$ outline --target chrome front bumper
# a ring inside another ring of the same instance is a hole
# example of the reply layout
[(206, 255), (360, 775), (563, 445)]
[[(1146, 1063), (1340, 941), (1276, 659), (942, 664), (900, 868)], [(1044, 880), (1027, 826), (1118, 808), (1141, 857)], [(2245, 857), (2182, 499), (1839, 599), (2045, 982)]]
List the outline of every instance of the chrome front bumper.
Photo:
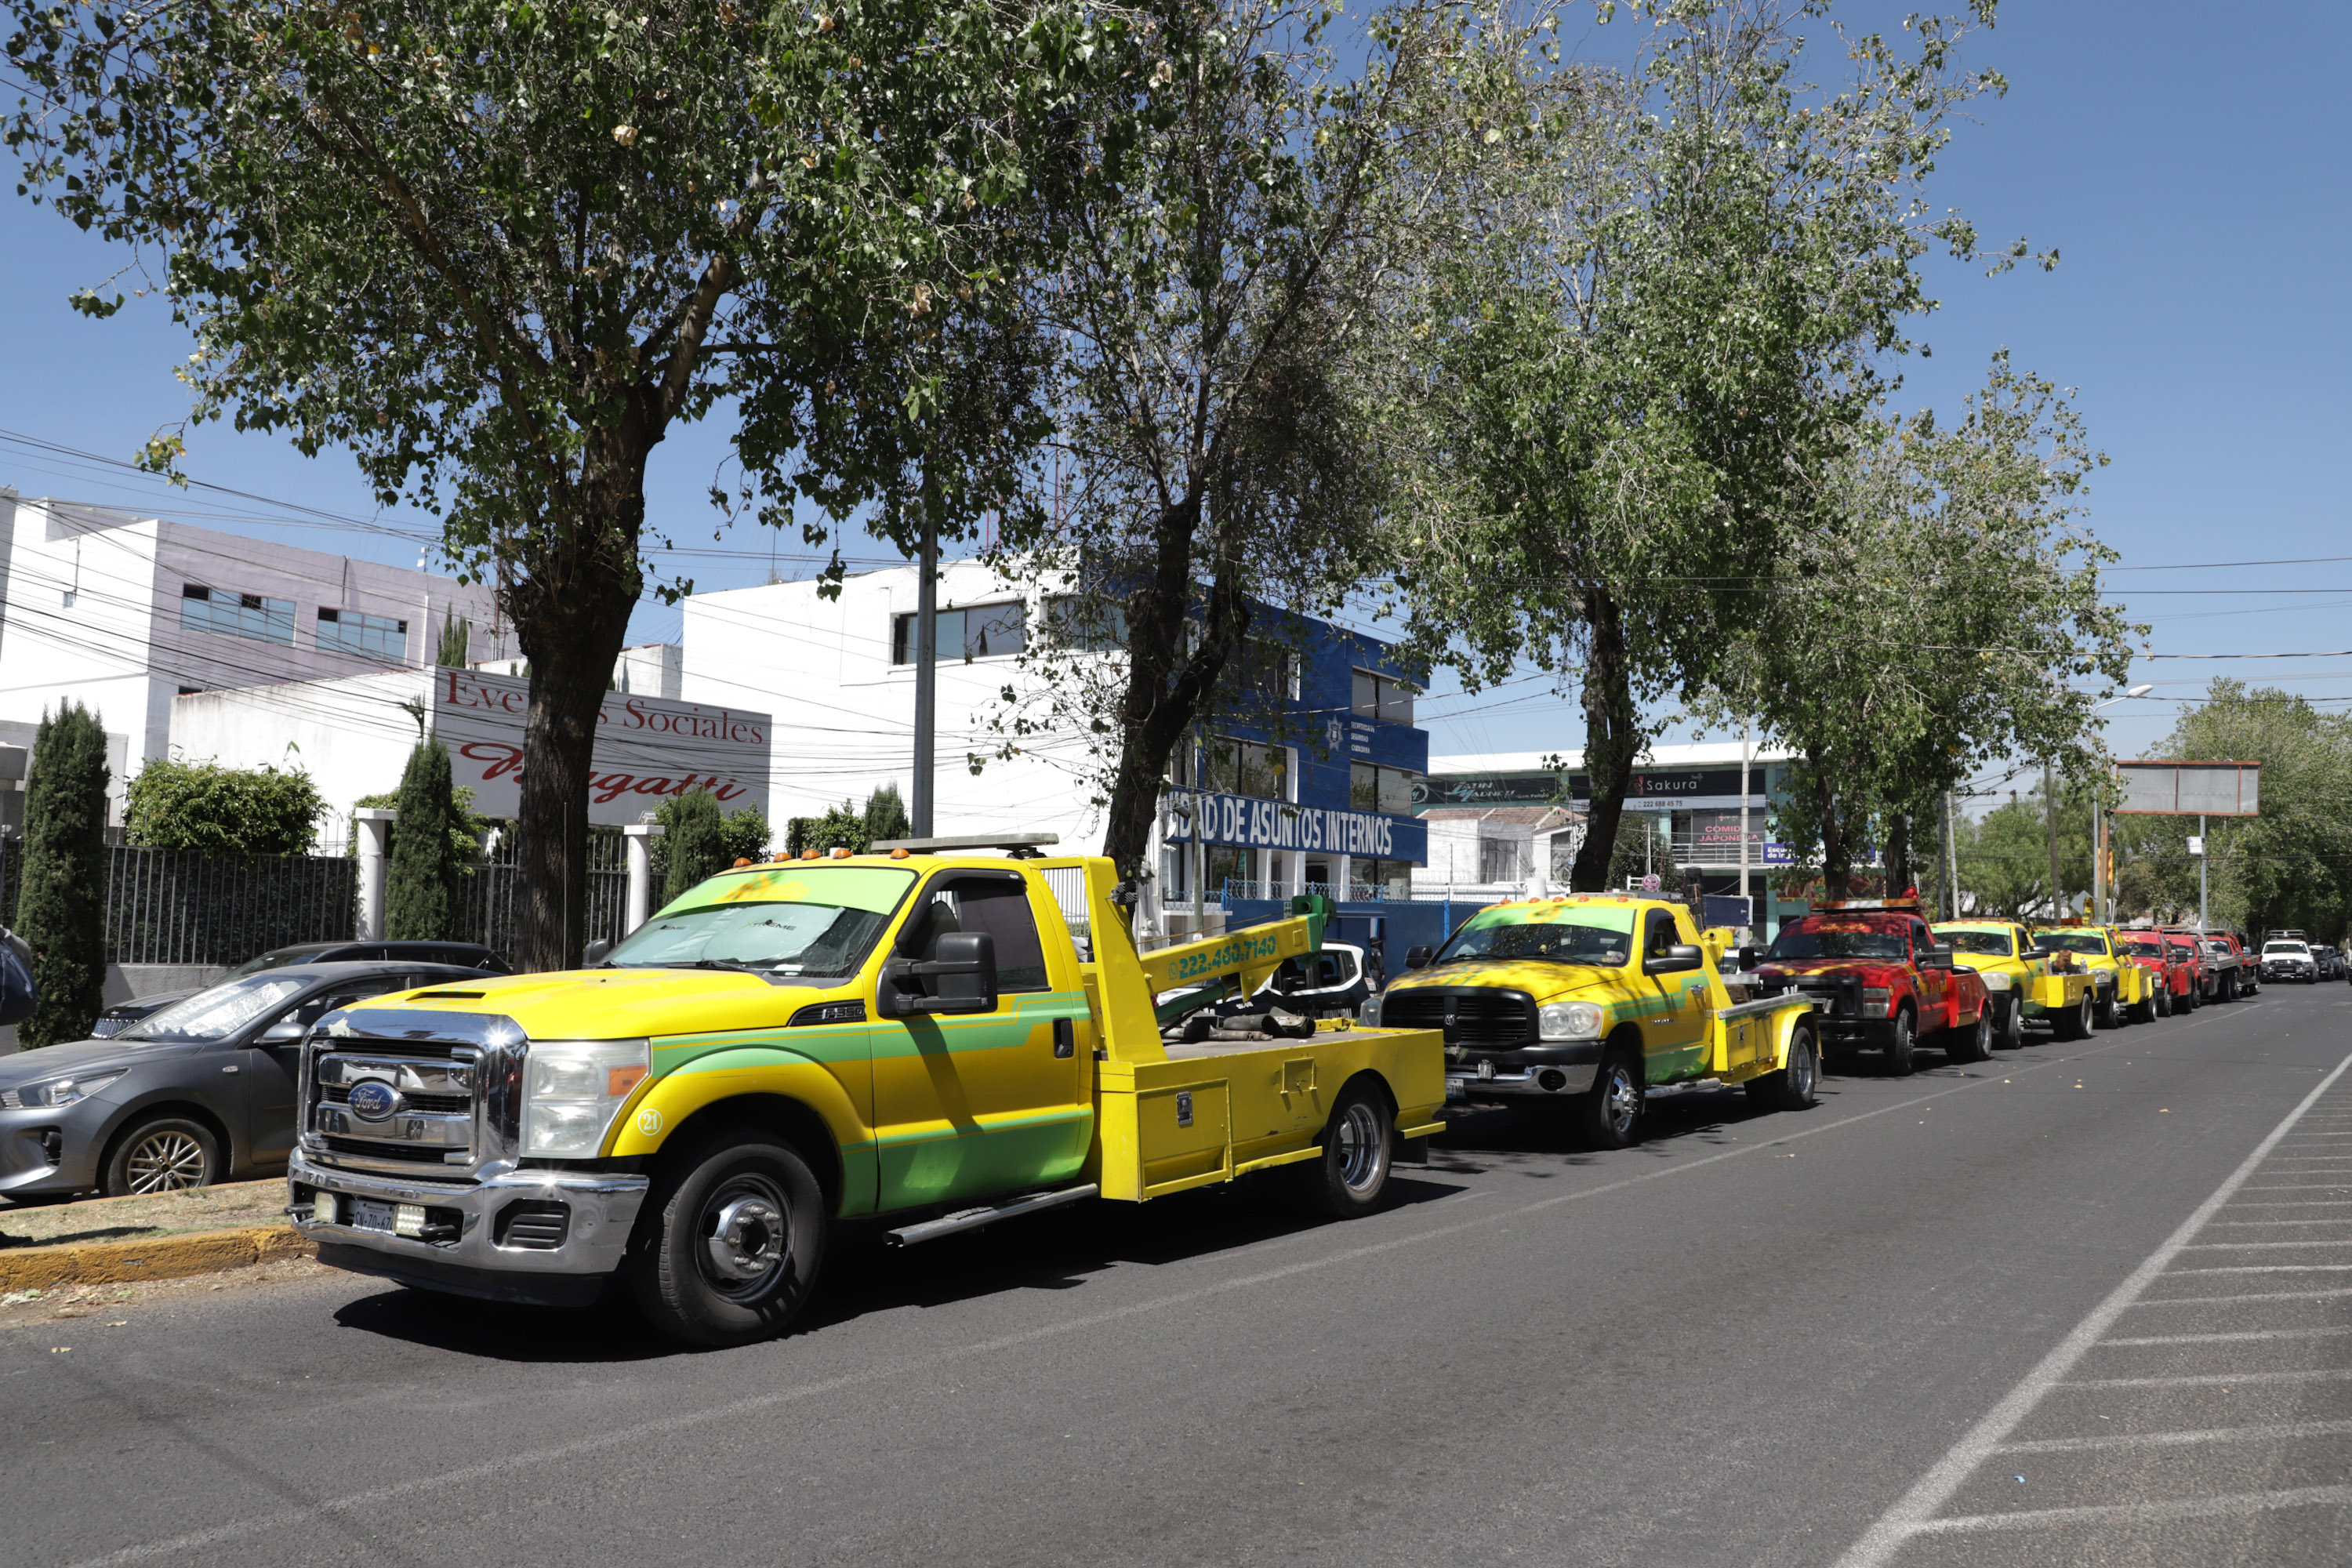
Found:
[[(472, 1182), (424, 1182), (310, 1163), (298, 1149), (289, 1165), (289, 1202), (297, 1231), (320, 1246), (320, 1261), (353, 1271), (481, 1298), (552, 1305), (581, 1305), (594, 1300), (620, 1263), (650, 1182), (645, 1175), (526, 1169), (501, 1170)], [(425, 1240), (343, 1222), (354, 1199), (456, 1214), (456, 1236)], [(559, 1206), (562, 1219), (561, 1240), (554, 1246), (500, 1245), (502, 1215), (509, 1242), (521, 1228), (509, 1211), (517, 1204), (535, 1205), (536, 1237), (542, 1240)], [(313, 1193), (321, 1190), (337, 1194), (340, 1223), (321, 1225), (311, 1220)]]
[(1591, 1063), (1532, 1066), (1516, 1069), (1498, 1069), (1491, 1078), (1449, 1068), (1446, 1073), (1447, 1100), (1459, 1103), (1494, 1097), (1557, 1097), (1580, 1093), (1591, 1089), (1598, 1070), (1598, 1062)]

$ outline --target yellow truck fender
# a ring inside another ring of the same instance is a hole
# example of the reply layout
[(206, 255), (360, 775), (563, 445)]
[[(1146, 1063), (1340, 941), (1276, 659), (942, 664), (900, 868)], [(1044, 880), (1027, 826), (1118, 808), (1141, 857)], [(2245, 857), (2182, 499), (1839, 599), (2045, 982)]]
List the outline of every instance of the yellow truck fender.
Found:
[(657, 1153), (670, 1135), (692, 1115), (723, 1100), (751, 1095), (777, 1096), (799, 1102), (824, 1121), (840, 1156), (843, 1189), (840, 1213), (847, 1215), (873, 1212), (877, 1199), (873, 1133), (833, 1072), (826, 1065), (796, 1052), (762, 1044), (708, 1053), (651, 1082), (617, 1119), (606, 1155), (620, 1157)]

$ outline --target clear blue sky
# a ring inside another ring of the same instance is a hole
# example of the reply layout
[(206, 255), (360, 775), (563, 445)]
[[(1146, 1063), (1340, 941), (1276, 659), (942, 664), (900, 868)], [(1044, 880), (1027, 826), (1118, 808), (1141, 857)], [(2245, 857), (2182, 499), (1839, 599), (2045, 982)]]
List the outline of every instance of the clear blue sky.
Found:
[[(2352, 5), (2325, 0), (2265, 6), (2257, 26), (2211, 7), (2140, 0), (2004, 0), (1998, 28), (1973, 40), (1969, 58), (2006, 72), (2012, 90), (1960, 127), (1932, 195), (1971, 216), (1989, 240), (2023, 234), (2063, 253), (2060, 269), (1990, 279), (1946, 264), (1932, 274), (1944, 307), (1920, 329), (1934, 354), (1907, 366), (1903, 405), (1956, 409), (1996, 348), (2079, 393), (2093, 440), (2113, 458), (2090, 495), (2093, 525), (2125, 558), (2110, 580), (2162, 654), (2352, 648), (2352, 532), (2343, 496), (2352, 378), (2352, 317), (2344, 285), (2351, 202), (2338, 93), (2352, 39)], [(42, 210), (0, 193), (0, 428), (121, 458), (185, 412), (185, 391), (171, 375), (187, 345), (158, 299), (136, 300), (111, 321), (89, 322), (64, 305), (73, 289), (102, 279), (124, 259)], [(707, 589), (755, 583), (806, 572), (799, 540), (741, 528), (719, 537), (704, 493), (727, 451), (721, 426), (679, 432), (655, 454), (648, 513), (678, 543), (702, 552), (667, 563)], [(415, 565), (415, 544), (350, 528), (284, 526), (256, 507), (0, 445), (0, 484), (165, 514), (268, 539)], [(209, 482), (356, 519), (376, 515), (347, 458), (304, 458), (283, 443), (210, 426), (192, 433), (187, 472)], [(2155, 696), (2111, 708), (2110, 744), (2126, 756), (2162, 736), (2177, 706), (2217, 672), (2284, 684), (2340, 707), (2352, 699), (2352, 658), (2143, 664), (2131, 679), (2158, 682)], [(1423, 702), (1435, 752), (1573, 749), (1581, 739), (1574, 707), (1538, 684), (1471, 696), (1435, 690)], [(639, 613), (635, 641), (675, 637), (677, 613), (650, 605)], [(1849, 25), (1900, 26), (1901, 6), (1841, 4)], [(2164, 571), (2195, 563), (2294, 563)], [(414, 530), (430, 520), (384, 518)]]

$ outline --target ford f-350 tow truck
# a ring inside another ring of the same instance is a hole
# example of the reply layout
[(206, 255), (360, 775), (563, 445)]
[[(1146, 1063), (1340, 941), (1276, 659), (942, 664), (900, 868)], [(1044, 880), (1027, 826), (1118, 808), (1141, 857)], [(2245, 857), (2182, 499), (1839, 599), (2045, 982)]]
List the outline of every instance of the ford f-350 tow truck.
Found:
[(1446, 1091), (1457, 1103), (1552, 1102), (1570, 1108), (1584, 1140), (1607, 1149), (1636, 1141), (1647, 1095), (1656, 1089), (1715, 1083), (1744, 1085), (1752, 1099), (1779, 1109), (1802, 1109), (1816, 1100), (1820, 1059), (1811, 998), (1748, 998), (1740, 977), (1722, 972), (1729, 934), (1695, 930), (1686, 906), (1662, 900), (1604, 892), (1505, 901), (1479, 910), (1436, 952), (1416, 948), (1408, 957), (1410, 971), (1367, 1005), (1363, 1016), (1384, 1026), (1441, 1029), (1446, 1043)]
[(2071, 1040), (2087, 1037), (2092, 1029), (2092, 982), (2088, 973), (2067, 957), (2035, 947), (2027, 928), (2015, 921), (1987, 919), (1937, 922), (1930, 928), (1938, 942), (1950, 947), (1955, 965), (1975, 971), (1988, 991), (1988, 1005), (1995, 1014), (1994, 1039), (2006, 1049), (2022, 1046), (2029, 1021), (2048, 1025), (2055, 1039)]
[(1324, 1211), (1347, 1217), (1380, 1204), (1394, 1158), (1424, 1147), (1444, 1098), (1442, 1037), (1434, 1029), (1370, 1029), (1280, 1011), (1162, 1027), (1156, 994), (1250, 994), (1285, 962), (1318, 951), (1328, 904), (1300, 900), (1292, 917), (1144, 954), (1130, 935), (1131, 894), (1106, 858), (1039, 858), (1039, 835), (991, 858), (966, 840), (743, 866), (693, 888), (587, 969), (434, 986), (327, 1015), (302, 1049), (299, 1142), (289, 1168), (291, 1213), (326, 1264), (431, 1289), (521, 1302), (579, 1305), (621, 1286), (656, 1329), (687, 1343), (732, 1343), (780, 1331), (809, 1300), (835, 1225), (856, 1215), (899, 1216), (888, 1239), (907, 1245), (1093, 1195), (1135, 1203), (1284, 1166)]
[(2093, 1019), (2095, 1028), (2115, 1028), (2127, 1022), (2154, 1022), (2156, 1016), (2157, 977), (2124, 954), (2116, 933), (2107, 927), (2071, 923), (2033, 927), (2032, 935), (2036, 946), (2053, 954), (2064, 954), (2087, 973), (2093, 986)]
[(1951, 949), (1936, 941), (1915, 900), (1826, 900), (1782, 926), (1769, 949), (1752, 956), (1759, 988), (1769, 993), (1794, 993), (1818, 998), (1823, 1005), (1820, 1025), (1826, 1052), (1832, 1065), (1864, 1048), (1881, 1051), (1890, 1072), (1902, 1077), (1915, 1071), (1915, 1050), (1923, 1041), (1958, 1062), (1984, 1061), (1992, 1048), (1985, 984), (1975, 972), (1957, 964)]

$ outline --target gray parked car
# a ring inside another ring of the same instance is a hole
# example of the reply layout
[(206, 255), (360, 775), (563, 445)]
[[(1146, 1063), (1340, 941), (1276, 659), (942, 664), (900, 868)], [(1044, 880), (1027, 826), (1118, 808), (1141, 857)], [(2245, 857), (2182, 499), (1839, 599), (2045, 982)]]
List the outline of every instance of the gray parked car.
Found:
[[(356, 941), (299, 943), (271, 950), (229, 970), (221, 979), (228, 980), (287, 965), (373, 960), (458, 965), (502, 973), (512, 972), (506, 961), (484, 944), (463, 942), (425, 941)], [(105, 1008), (92, 1027), (92, 1037), (104, 1037), (120, 1034), (132, 1023), (195, 993), (194, 988), (147, 994)]]
[(138, 1021), (117, 1036), (0, 1056), (0, 1196), (66, 1196), (95, 1188), (110, 1194), (171, 1190), (268, 1173), (283, 1167), (294, 1142), (299, 1043), (309, 1026), (330, 1010), (388, 993), (492, 977), (483, 971), (432, 963), (299, 963), (224, 981)]

